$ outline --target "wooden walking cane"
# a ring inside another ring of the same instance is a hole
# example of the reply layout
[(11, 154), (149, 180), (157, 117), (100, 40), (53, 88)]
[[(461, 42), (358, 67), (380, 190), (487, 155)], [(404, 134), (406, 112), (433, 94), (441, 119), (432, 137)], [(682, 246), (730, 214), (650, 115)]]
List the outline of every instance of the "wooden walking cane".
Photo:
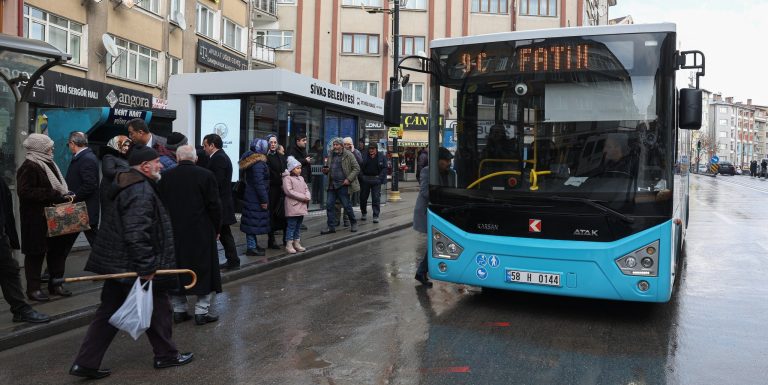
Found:
[[(99, 281), (113, 279), (138, 277), (137, 272), (128, 272), (126, 273), (110, 274), (89, 276), (66, 278), (55, 278), (50, 282), (55, 286), (64, 283), (68, 283), (86, 281)], [(197, 277), (195, 272), (189, 269), (171, 269), (167, 270), (156, 270), (155, 275), (187, 274), (191, 275), (192, 280), (190, 284), (184, 286), (185, 289), (190, 289), (196, 285)]]

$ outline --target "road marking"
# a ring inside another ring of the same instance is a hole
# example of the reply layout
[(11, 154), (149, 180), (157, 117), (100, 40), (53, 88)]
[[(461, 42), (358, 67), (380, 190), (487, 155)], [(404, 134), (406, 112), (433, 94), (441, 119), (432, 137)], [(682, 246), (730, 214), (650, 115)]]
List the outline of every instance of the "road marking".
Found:
[(719, 218), (724, 222), (730, 225), (735, 224), (735, 222), (731, 219), (726, 216), (723, 215), (718, 212), (713, 212), (713, 214)]

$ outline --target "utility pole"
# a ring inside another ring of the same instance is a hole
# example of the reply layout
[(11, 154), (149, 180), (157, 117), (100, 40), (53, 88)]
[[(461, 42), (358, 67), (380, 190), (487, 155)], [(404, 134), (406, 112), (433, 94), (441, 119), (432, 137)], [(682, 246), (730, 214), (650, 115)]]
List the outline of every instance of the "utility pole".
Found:
[[(393, 46), (394, 50), (393, 55), (393, 76), (390, 77), (390, 90), (395, 90), (399, 88), (398, 70), (397, 68), (399, 60), (399, 20), (400, 0), (393, 0), (394, 6), (394, 11), (392, 12), (393, 20)], [(392, 178), (391, 189), (388, 200), (395, 201), (399, 201), (402, 199), (398, 190), (399, 174), (399, 156), (397, 144), (398, 138), (394, 136), (393, 141), (392, 166)]]

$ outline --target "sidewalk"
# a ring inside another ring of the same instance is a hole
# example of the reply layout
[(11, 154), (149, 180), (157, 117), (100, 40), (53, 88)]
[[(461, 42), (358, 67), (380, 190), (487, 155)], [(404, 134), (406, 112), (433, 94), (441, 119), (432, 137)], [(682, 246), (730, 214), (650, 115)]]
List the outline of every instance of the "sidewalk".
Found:
[[(308, 249), (305, 253), (288, 254), (283, 250), (267, 250), (267, 255), (263, 257), (245, 257), (245, 234), (239, 231), (238, 223), (232, 226), (242, 266), (240, 270), (222, 272), (222, 283), (226, 283), (307, 259), (403, 229), (411, 227), (413, 209), (418, 192), (418, 185), (414, 182), (400, 182), (399, 187), (402, 199), (400, 202), (389, 202), (382, 205), (380, 223), (372, 224), (370, 207), (367, 221), (359, 221), (359, 208), (355, 209), (359, 227), (357, 233), (351, 233), (348, 228), (338, 227), (336, 234), (320, 235), (320, 230), (326, 227), (325, 211), (312, 212), (306, 217), (304, 222), (309, 229), (302, 231), (302, 244)], [(100, 302), (100, 289), (103, 282), (79, 282), (65, 285), (75, 294), (71, 297), (52, 297), (51, 301), (43, 303), (28, 302), (37, 310), (50, 315), (52, 319), (50, 323), (44, 324), (13, 323), (9, 307), (4, 300), (0, 301), (0, 351), (71, 330), (88, 324), (94, 311)], [(69, 254), (65, 277), (92, 275), (92, 273), (82, 271), (90, 251), (87, 246), (79, 248)], [(259, 236), (260, 246), (266, 244), (266, 235)], [(220, 262), (225, 260), (223, 250), (219, 249)], [(21, 275), (23, 281), (24, 275), (22, 270)]]

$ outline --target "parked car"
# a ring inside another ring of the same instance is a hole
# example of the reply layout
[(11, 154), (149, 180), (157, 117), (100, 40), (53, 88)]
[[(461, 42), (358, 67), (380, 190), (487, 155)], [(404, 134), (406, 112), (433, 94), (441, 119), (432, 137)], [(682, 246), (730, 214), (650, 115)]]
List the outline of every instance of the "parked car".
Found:
[(723, 161), (718, 163), (718, 173), (722, 175), (736, 175), (736, 168), (731, 162), (725, 161)]
[(707, 173), (709, 170), (709, 164), (699, 164), (698, 167), (698, 173), (703, 174), (703, 173)]

